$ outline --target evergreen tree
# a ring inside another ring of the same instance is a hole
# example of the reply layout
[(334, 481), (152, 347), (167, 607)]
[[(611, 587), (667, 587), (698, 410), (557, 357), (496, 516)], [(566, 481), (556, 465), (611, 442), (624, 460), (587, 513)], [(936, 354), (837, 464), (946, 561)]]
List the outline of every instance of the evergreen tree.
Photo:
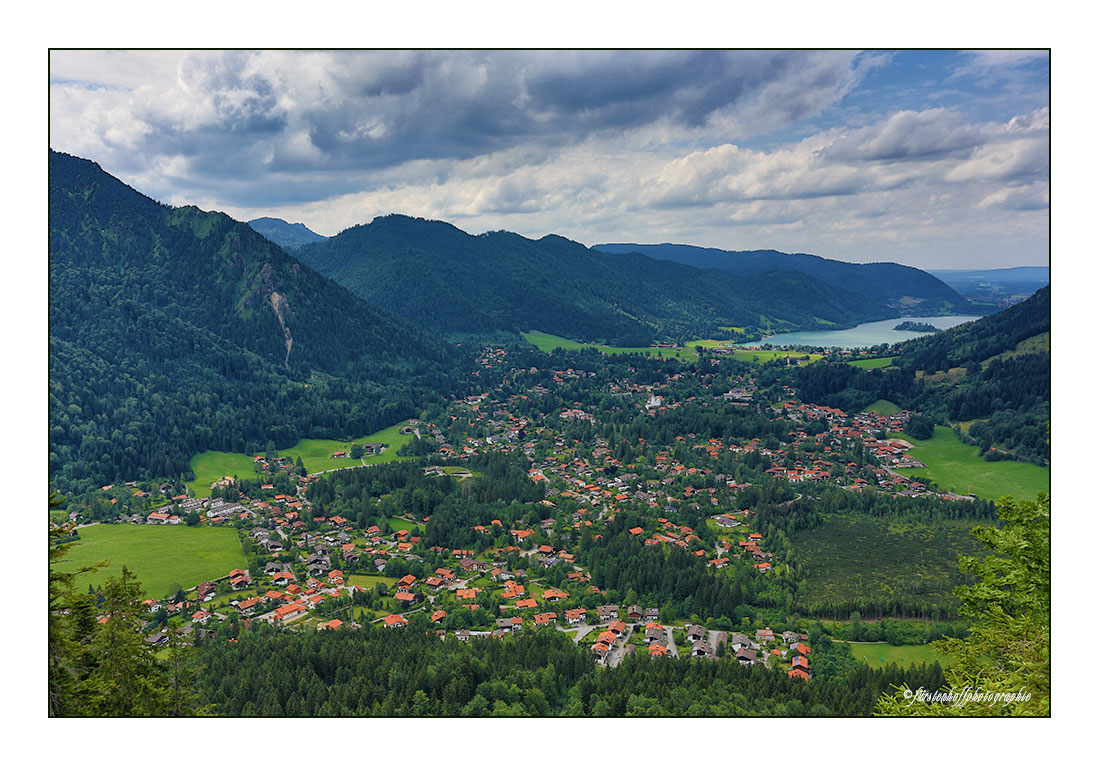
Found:
[(169, 697), (163, 668), (156, 657), (154, 648), (143, 640), (141, 618), (143, 590), (131, 571), (123, 565), (120, 577), (110, 579), (103, 587), (105, 619), (90, 642), (89, 655), (96, 668), (78, 685), (78, 691), (88, 712), (100, 716), (161, 716), (170, 712)]

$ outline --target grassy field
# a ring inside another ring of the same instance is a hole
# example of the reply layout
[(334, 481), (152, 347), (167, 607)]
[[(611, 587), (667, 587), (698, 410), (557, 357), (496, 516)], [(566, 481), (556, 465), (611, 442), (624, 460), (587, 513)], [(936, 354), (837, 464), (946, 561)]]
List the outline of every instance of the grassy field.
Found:
[(899, 666), (906, 666), (923, 664), (931, 664), (937, 661), (943, 666), (951, 665), (952, 657), (936, 650), (929, 645), (892, 645), (882, 642), (848, 642), (857, 661), (863, 661), (873, 668), (880, 668), (894, 662)]
[[(731, 340), (711, 339), (698, 339), (688, 342), (681, 349), (664, 349), (653, 347), (613, 347), (596, 344), (585, 344), (538, 331), (523, 334), (524, 338), (542, 351), (551, 351), (559, 348), (567, 350), (586, 349), (595, 349), (606, 354), (638, 354), (666, 358), (676, 358), (689, 363), (699, 359), (694, 347), (713, 348), (727, 346), (736, 342)], [(811, 362), (821, 359), (822, 355), (818, 354), (807, 355), (795, 352), (736, 349), (729, 357), (742, 361), (764, 363), (778, 358), (782, 359), (790, 357), (796, 358), (809, 356)]]
[(77, 589), (86, 589), (89, 584), (98, 585), (119, 574), (123, 564), (136, 575), (143, 585), (149, 598), (164, 598), (172, 584), (178, 584), (187, 590), (204, 581), (222, 577), (234, 569), (248, 567), (235, 530), (226, 528), (177, 526), (105, 525), (100, 524), (79, 529), (80, 539), (65, 558), (60, 569), (65, 570), (109, 559), (113, 565), (77, 578)]
[(853, 601), (863, 599), (888, 599), (892, 597), (939, 602), (950, 599), (953, 587), (961, 582), (957, 558), (962, 554), (980, 556), (988, 551), (970, 532), (977, 522), (960, 520), (927, 524), (853, 515), (836, 515), (817, 528), (796, 531), (791, 537), (798, 561), (804, 564), (807, 574), (799, 602), (806, 604)]
[(522, 334), (525, 339), (541, 351), (549, 352), (559, 348), (564, 350), (595, 349), (605, 354), (640, 354), (659, 357), (676, 358), (687, 361), (693, 361), (699, 357), (692, 349), (663, 349), (652, 347), (614, 347), (597, 344), (587, 344), (535, 330)]
[[(280, 454), (296, 458), (300, 455), (308, 473), (312, 473), (341, 468), (352, 468), (363, 464), (370, 465), (398, 460), (408, 460), (408, 457), (397, 456), (396, 451), (413, 440), (413, 434), (400, 434), (400, 428), (405, 424), (399, 424), (347, 443), (333, 440), (301, 440), (289, 449), (280, 451)], [(385, 443), (389, 446), (382, 454), (365, 456), (361, 459), (354, 460), (349, 458), (332, 458), (332, 453), (340, 451), (350, 451), (354, 444), (362, 444), (367, 442)]]
[(902, 475), (925, 477), (937, 483), (940, 488), (962, 494), (972, 492), (982, 498), (993, 500), (1007, 494), (1019, 499), (1033, 499), (1039, 491), (1050, 493), (1050, 468), (1014, 461), (987, 462), (980, 457), (978, 447), (963, 444), (951, 429), (937, 425), (932, 439), (918, 440), (903, 434), (892, 434), (910, 441), (914, 447), (909, 453), (927, 467), (899, 470)]
[[(296, 458), (301, 457), (307, 472), (312, 473), (342, 468), (348, 468), (409, 459), (412, 457), (397, 456), (397, 450), (412, 440), (414, 435), (400, 433), (400, 428), (405, 424), (398, 424), (373, 434), (347, 442), (332, 440), (304, 439), (289, 448), (278, 451), (280, 456)], [(208, 451), (195, 456), (191, 461), (191, 466), (196, 478), (189, 486), (196, 497), (210, 497), (212, 483), (227, 476), (252, 479), (261, 478), (254, 468), (254, 455)], [(365, 456), (361, 459), (332, 458), (333, 453), (340, 451), (350, 452), (352, 445), (378, 441), (389, 446), (382, 454)]]
[(899, 413), (902, 409), (891, 401), (880, 399), (863, 409), (864, 411), (887, 417)]
[[(778, 358), (783, 359), (790, 357), (799, 358), (808, 356), (811, 362), (821, 359), (822, 355), (783, 351), (741, 349), (735, 348), (732, 354), (724, 355), (745, 362), (765, 363)], [(730, 340), (710, 339), (698, 339), (685, 343), (686, 349), (693, 349), (698, 346), (708, 349), (723, 347), (727, 347), (738, 342)]]
[(739, 361), (748, 362), (764, 363), (777, 359), (785, 359), (789, 358), (800, 359), (805, 357), (809, 357), (809, 362), (815, 362), (821, 359), (823, 355), (814, 353), (808, 353), (770, 350), (735, 349), (731, 356)]
[(373, 589), (376, 585), (380, 583), (388, 587), (391, 587), (398, 582), (398, 579), (379, 575), (368, 575), (355, 574), (347, 576), (346, 581), (349, 585), (354, 585), (369, 589)]
[(895, 357), (878, 358), (857, 360), (849, 362), (850, 365), (863, 369), (872, 369), (885, 368), (891, 366)]
[(255, 480), (260, 479), (261, 475), (256, 472), (252, 456), (241, 454), (212, 451), (206, 451), (195, 456), (189, 463), (196, 479), (188, 485), (195, 497), (210, 497), (212, 484), (227, 476)]
[(425, 524), (418, 522), (411, 522), (405, 519), (396, 517), (382, 518), (389, 523), (392, 530), (396, 531), (403, 530), (423, 532), (425, 528)]

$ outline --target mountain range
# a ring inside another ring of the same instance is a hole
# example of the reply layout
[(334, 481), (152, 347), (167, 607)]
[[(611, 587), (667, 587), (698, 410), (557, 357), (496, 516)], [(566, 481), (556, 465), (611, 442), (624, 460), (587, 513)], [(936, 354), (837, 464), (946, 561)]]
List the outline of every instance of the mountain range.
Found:
[(595, 250), (607, 253), (641, 253), (653, 258), (669, 260), (702, 269), (716, 269), (741, 277), (751, 277), (775, 270), (796, 271), (829, 285), (853, 291), (907, 314), (935, 315), (939, 314), (968, 313), (974, 309), (966, 299), (941, 280), (919, 269), (891, 262), (859, 264), (829, 259), (804, 253), (792, 254), (771, 250), (733, 251), (679, 244), (656, 244), (610, 243), (593, 246)]
[(303, 437), (360, 436), (418, 413), (423, 404), (450, 391), (460, 366), (452, 347), (389, 312), (368, 303), (299, 262), (249, 227), (222, 214), (162, 205), (132, 189), (90, 161), (51, 151), (49, 161), (50, 477), (61, 490), (125, 478), (170, 477), (188, 473), (190, 457), (205, 450), (262, 451), (270, 438), (281, 448)]
[[(304, 437), (351, 438), (388, 426), (467, 386), (467, 359), (452, 343), (461, 334), (480, 336), (531, 330), (625, 346), (707, 337), (752, 336), (762, 330), (838, 327), (895, 316), (894, 302), (910, 297), (923, 307), (964, 307), (960, 296), (921, 271), (895, 265), (861, 265), (847, 285), (810, 274), (826, 260), (804, 255), (749, 274), (689, 265), (636, 252), (609, 253), (551, 234), (535, 241), (503, 230), (474, 236), (447, 223), (391, 214), (325, 239), (303, 227), (272, 219), (241, 223), (223, 214), (160, 204), (108, 174), (90, 160), (49, 152), (50, 479), (63, 491), (125, 479), (186, 476), (192, 455), (208, 450), (250, 452), (287, 446)], [(285, 235), (314, 240), (289, 251), (269, 239)], [(892, 293), (884, 288), (882, 273), (902, 280)]]
[[(896, 315), (886, 290), (871, 291), (857, 280), (858, 290), (838, 279), (830, 283), (803, 270), (778, 267), (743, 274), (683, 264), (637, 252), (607, 253), (552, 234), (535, 241), (507, 231), (472, 235), (444, 222), (390, 214), (293, 251), (296, 257), (365, 298), (420, 325), (442, 333), (474, 333), (539, 330), (572, 338), (635, 346), (658, 340), (682, 341), (703, 337), (756, 336), (762, 330), (843, 327)], [(967, 307), (966, 300), (934, 278), (909, 267), (886, 265), (905, 294), (921, 296), (913, 301), (938, 310)]]

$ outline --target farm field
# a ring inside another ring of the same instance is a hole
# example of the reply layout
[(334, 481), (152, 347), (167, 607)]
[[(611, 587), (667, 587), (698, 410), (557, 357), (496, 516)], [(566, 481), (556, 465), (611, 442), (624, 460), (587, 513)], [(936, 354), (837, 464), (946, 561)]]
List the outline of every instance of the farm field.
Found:
[[(400, 433), (400, 428), (406, 424), (402, 423), (346, 443), (334, 440), (317, 440), (303, 439), (287, 450), (279, 451), (283, 455), (296, 457), (300, 455), (308, 473), (312, 473), (341, 468), (353, 468), (364, 464), (371, 465), (401, 460), (407, 460), (412, 457), (397, 456), (396, 451), (413, 440), (413, 435)], [(333, 453), (339, 451), (350, 451), (352, 445), (373, 442), (386, 443), (388, 447), (382, 454), (365, 456), (361, 459), (339, 458), (331, 458)]]
[[(413, 439), (412, 434), (400, 434), (403, 423), (348, 442), (334, 440), (302, 439), (290, 448), (278, 451), (279, 455), (296, 459), (300, 456), (308, 474), (342, 468), (349, 468), (401, 460), (410, 460), (410, 456), (398, 456), (396, 451)], [(210, 497), (212, 483), (227, 476), (236, 476), (242, 478), (257, 479), (261, 476), (254, 470), (253, 455), (248, 454), (209, 451), (196, 455), (191, 461), (191, 467), (196, 479), (188, 485), (196, 497)], [(367, 442), (381, 442), (389, 446), (382, 454), (365, 456), (361, 459), (332, 458), (332, 453), (340, 451), (350, 451), (353, 444), (362, 444)]]
[(897, 598), (909, 601), (943, 602), (952, 598), (951, 590), (963, 580), (957, 566), (959, 555), (983, 556), (988, 550), (970, 533), (977, 522), (970, 520), (939, 521), (932, 524), (876, 518), (859, 515), (834, 515), (816, 528), (796, 531), (791, 537), (796, 557), (807, 574), (798, 601), (808, 606), (855, 601)]
[(937, 661), (943, 666), (951, 665), (952, 657), (940, 652), (929, 645), (893, 645), (883, 642), (848, 642), (857, 661), (865, 662), (873, 668), (880, 668), (893, 663), (903, 667), (925, 663), (931, 664)]
[[(711, 339), (698, 339), (687, 342), (681, 349), (665, 349), (653, 347), (613, 347), (596, 344), (586, 344), (538, 331), (523, 333), (523, 337), (542, 351), (551, 351), (558, 348), (569, 350), (592, 348), (606, 354), (639, 354), (667, 358), (674, 357), (687, 362), (695, 361), (699, 357), (694, 347), (713, 348), (727, 346), (736, 342), (731, 340)], [(811, 362), (821, 359), (822, 355), (783, 351), (767, 350), (736, 349), (729, 356), (740, 361), (764, 363), (776, 359), (808, 357)]]
[(234, 569), (248, 567), (236, 531), (232, 528), (98, 524), (79, 529), (80, 538), (62, 562), (62, 569), (72, 569), (109, 559), (111, 566), (77, 578), (76, 588), (85, 589), (90, 585), (99, 585), (120, 573), (122, 564), (133, 572), (143, 585), (148, 597), (158, 599), (168, 595), (174, 583), (187, 590), (204, 581), (222, 577)]
[(735, 349), (730, 356), (737, 360), (745, 362), (765, 363), (777, 359), (799, 359), (808, 357), (810, 363), (818, 361), (822, 358), (822, 354), (771, 350)]
[(936, 425), (933, 437), (928, 440), (919, 440), (903, 434), (891, 434), (891, 436), (904, 438), (914, 446), (909, 453), (927, 467), (898, 470), (905, 476), (925, 477), (937, 483), (941, 489), (963, 494), (972, 492), (982, 498), (994, 500), (1003, 495), (1010, 495), (1018, 499), (1032, 499), (1040, 492), (1050, 493), (1050, 468), (1014, 461), (987, 462), (980, 457), (979, 448), (962, 443), (951, 429)]
[(644, 354), (649, 356), (666, 357), (675, 357), (688, 362), (699, 358), (695, 352), (688, 349), (664, 349), (652, 347), (614, 347), (597, 344), (587, 344), (535, 330), (522, 334), (525, 339), (542, 351), (548, 352), (558, 348), (567, 350), (590, 349), (595, 349), (605, 354)]
[[(755, 362), (762, 363), (771, 361), (775, 359), (791, 357), (798, 358), (808, 356), (811, 363), (821, 359), (822, 355), (785, 351), (745, 349), (734, 347), (732, 354), (725, 355), (744, 362)], [(709, 349), (721, 347), (727, 347), (739, 342), (732, 340), (708, 339), (698, 339), (686, 343), (685, 347), (691, 351), (696, 347), (701, 347)], [(693, 359), (698, 357), (693, 353)]]
[(891, 366), (895, 357), (878, 358), (849, 361), (852, 366), (863, 369), (872, 369), (885, 368)]

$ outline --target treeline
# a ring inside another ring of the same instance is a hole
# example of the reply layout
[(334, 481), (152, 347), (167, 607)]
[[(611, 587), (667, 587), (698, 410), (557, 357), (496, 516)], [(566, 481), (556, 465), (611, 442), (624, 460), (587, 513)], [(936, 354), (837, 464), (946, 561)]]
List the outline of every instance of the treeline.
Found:
[(767, 538), (781, 530), (788, 536), (801, 529), (811, 529), (821, 524), (829, 515), (842, 514), (864, 515), (869, 517), (919, 521), (923, 524), (937, 523), (955, 520), (973, 520), (978, 521), (995, 520), (997, 516), (996, 505), (990, 501), (979, 499), (968, 501), (950, 501), (931, 496), (908, 497), (876, 492), (864, 492), (856, 493), (833, 487), (807, 488), (803, 497), (788, 504), (777, 505), (771, 504), (757, 508), (756, 525)]
[(875, 670), (859, 665), (838, 678), (805, 682), (788, 678), (783, 670), (742, 666), (734, 660), (698, 661), (630, 656), (617, 668), (597, 669), (588, 652), (559, 631), (527, 632), (503, 639), (440, 640), (434, 634), (372, 627), (354, 630), (284, 634), (262, 626), (232, 642), (218, 639), (202, 647), (203, 672), (198, 681), (199, 698), (219, 715), (230, 716), (674, 716), (869, 716), (876, 696), (903, 682), (915, 688), (938, 689), (943, 677), (938, 666)]

